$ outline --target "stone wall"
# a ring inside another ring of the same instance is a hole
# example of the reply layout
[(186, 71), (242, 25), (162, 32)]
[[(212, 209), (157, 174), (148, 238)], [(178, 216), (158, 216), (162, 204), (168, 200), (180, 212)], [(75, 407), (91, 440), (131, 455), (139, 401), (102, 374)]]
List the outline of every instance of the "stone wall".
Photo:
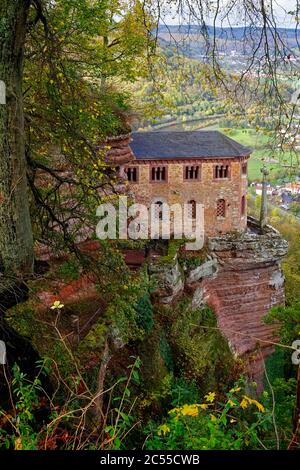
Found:
[[(246, 226), (246, 216), (241, 213), (241, 204), (242, 196), (247, 194), (247, 176), (242, 174), (241, 168), (244, 158), (226, 159), (225, 160), (215, 159), (205, 159), (156, 161), (137, 161), (131, 162), (130, 166), (138, 166), (138, 183), (130, 183), (130, 189), (134, 195), (136, 202), (149, 206), (151, 202), (160, 200), (169, 204), (182, 204), (187, 202), (193, 200), (204, 205), (204, 213), (205, 235), (210, 236), (226, 233), (233, 231), (243, 231)], [(167, 181), (151, 182), (150, 177), (151, 166), (155, 164), (167, 166)], [(184, 180), (184, 169), (185, 165), (199, 165), (201, 170), (200, 172), (201, 176), (200, 180)], [(230, 166), (230, 178), (218, 179), (214, 178), (214, 166), (222, 164)], [(217, 199), (225, 199), (226, 203), (226, 217), (217, 217), (216, 212)], [(245, 206), (245, 214), (248, 212)]]

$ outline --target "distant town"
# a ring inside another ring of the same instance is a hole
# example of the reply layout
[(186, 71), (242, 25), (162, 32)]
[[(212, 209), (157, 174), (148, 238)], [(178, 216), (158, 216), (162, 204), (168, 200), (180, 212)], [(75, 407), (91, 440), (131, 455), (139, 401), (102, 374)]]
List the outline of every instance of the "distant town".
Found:
[[(267, 194), (270, 198), (273, 204), (280, 207), (282, 209), (287, 210), (291, 209), (292, 204), (296, 203), (300, 203), (300, 178), (297, 178), (295, 182), (291, 182), (285, 183), (281, 185), (267, 184)], [(249, 186), (254, 188), (256, 195), (261, 196), (262, 192), (262, 182), (252, 182)]]

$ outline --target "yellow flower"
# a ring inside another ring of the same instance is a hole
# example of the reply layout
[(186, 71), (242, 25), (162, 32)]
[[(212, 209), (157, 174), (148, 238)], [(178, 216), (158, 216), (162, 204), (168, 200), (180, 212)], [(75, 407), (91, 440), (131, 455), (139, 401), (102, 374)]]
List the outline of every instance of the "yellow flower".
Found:
[(233, 400), (229, 399), (227, 403), (231, 406), (233, 407), (237, 405), (235, 404), (237, 403), (233, 402)]
[(264, 412), (265, 410), (264, 406), (261, 403), (254, 399), (249, 399), (249, 402), (257, 407), (259, 411)]
[(218, 421), (217, 420), (217, 418), (213, 415), (211, 413), (210, 418), (212, 422)]
[(202, 404), (198, 405), (201, 409), (207, 409), (209, 405), (207, 404)]
[(170, 432), (170, 427), (165, 424), (164, 424), (160, 426), (158, 430), (158, 434), (159, 436), (163, 435), (164, 436), (168, 433)]
[(184, 405), (181, 409), (181, 414), (184, 416), (198, 416), (199, 412), (198, 407), (197, 405)]
[(233, 388), (228, 392), (232, 393), (235, 393), (240, 391), (241, 389), (241, 387), (236, 387), (238, 388)]
[(61, 309), (64, 307), (64, 303), (63, 305), (58, 299), (57, 301), (55, 301), (51, 307), (52, 310)]
[(259, 410), (259, 411), (264, 412), (265, 410), (264, 406), (259, 402), (256, 400), (244, 395), (243, 398), (242, 403), (241, 401), (240, 405), (242, 408), (246, 408), (249, 404), (252, 404), (256, 406)]
[(241, 408), (242, 408), (244, 409), (248, 407), (248, 402), (244, 397), (240, 403)]
[(210, 392), (206, 395), (205, 396), (206, 401), (211, 402), (213, 402), (215, 400), (216, 394), (215, 392)]
[(15, 442), (14, 449), (17, 450), (22, 450), (23, 448), (22, 441), (21, 437), (17, 437), (15, 440)]

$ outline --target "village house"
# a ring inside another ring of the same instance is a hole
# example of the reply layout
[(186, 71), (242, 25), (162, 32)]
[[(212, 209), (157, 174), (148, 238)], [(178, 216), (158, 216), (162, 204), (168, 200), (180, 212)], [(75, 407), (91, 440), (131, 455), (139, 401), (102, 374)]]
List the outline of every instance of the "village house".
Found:
[(300, 183), (298, 182), (288, 182), (290, 183), (286, 183), (281, 189), (282, 191), (289, 192), (294, 195), (300, 194)]
[(155, 132), (133, 133), (130, 145), (134, 158), (128, 163), (120, 167), (121, 175), (128, 180), (131, 191), (136, 201), (149, 207), (151, 203), (157, 204), (158, 208), (165, 202), (171, 205), (189, 203), (191, 217), (194, 213), (197, 202), (204, 205), (205, 236), (213, 236), (233, 232), (243, 232), (247, 226), (247, 164), (251, 151), (230, 138), (217, 131), (167, 132)]
[[(263, 187), (262, 183), (256, 183), (254, 184), (256, 195), (262, 196)], [(274, 195), (276, 191), (271, 184), (267, 184), (266, 187), (266, 191), (267, 195)]]

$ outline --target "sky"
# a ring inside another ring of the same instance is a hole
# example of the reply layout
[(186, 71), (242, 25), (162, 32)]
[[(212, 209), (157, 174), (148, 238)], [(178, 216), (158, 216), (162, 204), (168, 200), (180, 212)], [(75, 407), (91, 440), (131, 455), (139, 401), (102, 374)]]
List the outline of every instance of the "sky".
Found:
[[(293, 16), (285, 14), (289, 11), (295, 11), (297, 2), (297, 0), (265, 0), (266, 5), (272, 1), (274, 14), (277, 20), (277, 27), (293, 28), (296, 24)], [(162, 23), (175, 25), (180, 23), (185, 24), (190, 23), (187, 16), (183, 21), (176, 12), (175, 8), (170, 6), (170, 2), (166, 1), (164, 9), (165, 14), (164, 15)], [(237, 26), (242, 25), (238, 22), (236, 14), (232, 14), (230, 17), (231, 26)], [(198, 0), (191, 0), (190, 4), (196, 7)], [(207, 18), (206, 20), (207, 24), (212, 24), (212, 18)], [(254, 3), (260, 4), (262, 0), (253, 0)], [(217, 26), (221, 26), (221, 19), (217, 22)], [(229, 3), (230, 0), (221, 0), (225, 3)], [(188, 0), (182, 0), (184, 4), (184, 2), (188, 3)], [(223, 23), (224, 26), (228, 26), (228, 24)], [(221, 13), (222, 16), (222, 10)]]

